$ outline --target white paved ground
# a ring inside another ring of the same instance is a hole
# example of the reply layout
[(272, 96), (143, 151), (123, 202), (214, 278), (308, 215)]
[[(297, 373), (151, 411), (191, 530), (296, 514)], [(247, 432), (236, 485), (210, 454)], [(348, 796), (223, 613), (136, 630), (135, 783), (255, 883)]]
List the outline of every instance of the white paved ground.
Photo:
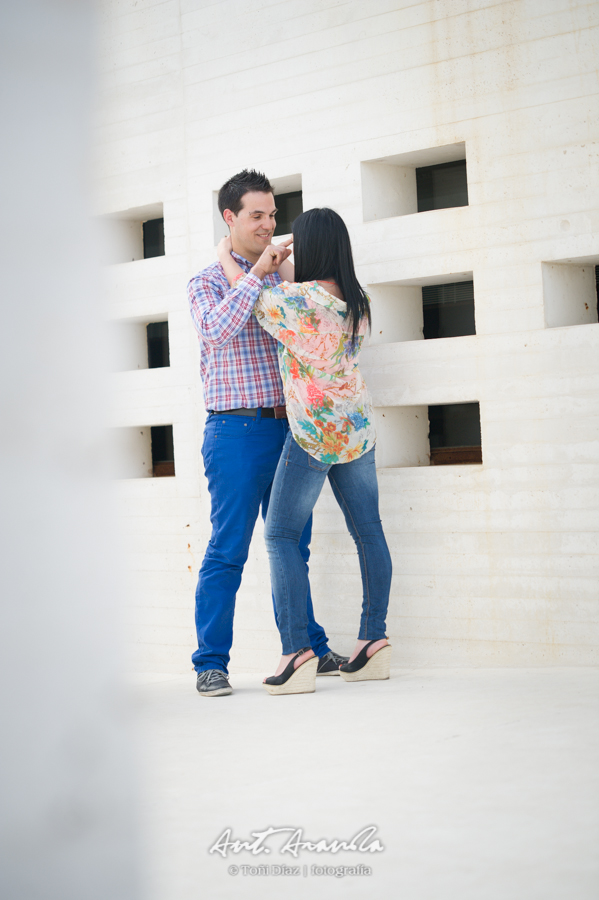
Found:
[[(599, 669), (546, 669), (396, 670), (390, 682), (347, 684), (336, 678), (318, 678), (316, 694), (291, 697), (269, 697), (255, 675), (233, 676), (234, 696), (208, 700), (196, 694), (193, 676), (150, 676), (133, 688), (140, 713), (143, 836), (147, 900), (218, 900), (222, 898), (283, 898), (378, 897), (393, 900), (596, 900), (599, 895), (598, 851), (599, 845)], [(287, 835), (274, 834), (265, 841), (270, 854), (230, 853), (226, 859), (207, 850), (229, 826), (234, 840), (269, 827), (301, 827), (303, 841), (347, 840), (368, 825), (376, 825), (384, 852), (300, 852), (298, 859), (280, 851)], [(317, 875), (311, 867), (361, 866), (370, 866), (371, 875)], [(230, 866), (270, 866), (269, 874), (227, 874)], [(299, 875), (274, 875), (272, 866), (299, 866)]]

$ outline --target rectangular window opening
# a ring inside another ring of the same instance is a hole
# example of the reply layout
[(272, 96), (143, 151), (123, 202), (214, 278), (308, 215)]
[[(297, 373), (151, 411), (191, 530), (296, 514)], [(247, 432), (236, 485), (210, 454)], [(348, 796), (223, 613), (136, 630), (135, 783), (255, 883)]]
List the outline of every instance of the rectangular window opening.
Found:
[(152, 368), (170, 367), (169, 330), (166, 313), (152, 315), (149, 323), (147, 317), (141, 318), (118, 320), (111, 322), (112, 371), (121, 372)]
[(366, 160), (360, 163), (363, 215), (365, 222), (393, 217), (410, 215), (425, 211), (464, 206), (469, 205), (466, 162), (467, 156), (465, 141), (453, 144), (421, 149), (376, 159)]
[(101, 262), (104, 266), (136, 261), (165, 255), (163, 206), (161, 202), (100, 216), (97, 220)]
[(290, 234), (292, 230), (292, 226), (293, 222), (303, 211), (302, 191), (298, 190), (285, 193), (275, 194), (275, 202), (278, 211), (276, 217), (276, 227), (274, 233), (274, 237)]
[(145, 259), (157, 257), (165, 255), (164, 223), (164, 218), (157, 218), (145, 221), (142, 226), (143, 234), (143, 258)]
[(468, 206), (468, 198), (466, 160), (462, 159), (429, 166), (416, 167), (416, 181), (418, 212), (465, 206)]
[(151, 433), (152, 473), (154, 477), (166, 477), (175, 475), (173, 431), (172, 425), (164, 425), (162, 426), (151, 426)]
[(482, 447), (479, 402), (428, 406), (430, 453), (430, 465), (482, 464)]
[(437, 339), (475, 334), (474, 299), (474, 292), (473, 281), (466, 281), (444, 284), (422, 285), (423, 325), (424, 339)]
[(146, 327), (148, 358), (148, 368), (170, 367), (169, 340), (168, 321), (148, 323)]
[(546, 328), (564, 327), (598, 323), (599, 318), (598, 279), (597, 257), (591, 258), (586, 257), (577, 259), (557, 260), (541, 264), (545, 321)]

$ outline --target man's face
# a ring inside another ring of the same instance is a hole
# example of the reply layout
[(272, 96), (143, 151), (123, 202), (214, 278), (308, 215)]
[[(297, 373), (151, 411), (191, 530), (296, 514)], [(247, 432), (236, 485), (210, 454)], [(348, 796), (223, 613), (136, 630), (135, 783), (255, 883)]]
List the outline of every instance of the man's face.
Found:
[(234, 251), (251, 261), (255, 262), (272, 240), (276, 224), (275, 217), (277, 211), (272, 193), (254, 192), (248, 192), (242, 198), (242, 207), (237, 216), (229, 210), (225, 210), (224, 217), (230, 228), (233, 247)]

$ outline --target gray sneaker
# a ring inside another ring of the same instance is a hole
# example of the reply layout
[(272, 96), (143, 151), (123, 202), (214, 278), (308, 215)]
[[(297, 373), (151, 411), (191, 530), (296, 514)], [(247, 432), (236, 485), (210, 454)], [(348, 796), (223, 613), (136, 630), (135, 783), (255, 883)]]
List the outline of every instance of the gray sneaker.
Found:
[(322, 657), (320, 657), (317, 669), (317, 675), (339, 675), (339, 666), (348, 662), (349, 657), (342, 656), (333, 651), (330, 651)]
[(232, 689), (228, 681), (227, 675), (221, 670), (217, 669), (210, 669), (198, 673), (196, 687), (201, 696), (209, 697), (224, 696), (232, 693)]

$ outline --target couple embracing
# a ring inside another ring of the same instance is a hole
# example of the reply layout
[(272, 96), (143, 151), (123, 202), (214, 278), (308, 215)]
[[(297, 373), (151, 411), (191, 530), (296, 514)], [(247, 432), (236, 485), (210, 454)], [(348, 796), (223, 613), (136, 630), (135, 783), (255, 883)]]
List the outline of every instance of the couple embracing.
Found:
[[(379, 517), (372, 406), (357, 363), (370, 322), (369, 300), (356, 279), (349, 236), (341, 216), (328, 208), (307, 210), (293, 222), (293, 239), (278, 246), (272, 244), (277, 212), (272, 187), (264, 174), (246, 170), (226, 181), (219, 193), (219, 209), (231, 233), (218, 244), (219, 261), (192, 278), (188, 288), (192, 318), (200, 339), (202, 380), (208, 413), (202, 451), (211, 500), (212, 534), (199, 574), (196, 596), (197, 649), (191, 657), (197, 674), (197, 691), (208, 698), (232, 693), (227, 674), (235, 601), (259, 511), (264, 518), (276, 623), (281, 636), (283, 654), (274, 675), (263, 682), (270, 694), (314, 692), (316, 675), (340, 674), (346, 681), (388, 679), (391, 649), (384, 632), (391, 579), (391, 560)], [(358, 550), (364, 595), (357, 642), (349, 659), (330, 649), (325, 631), (315, 620), (307, 569), (314, 506), (327, 476)], [(294, 265), (289, 260), (293, 243)]]

